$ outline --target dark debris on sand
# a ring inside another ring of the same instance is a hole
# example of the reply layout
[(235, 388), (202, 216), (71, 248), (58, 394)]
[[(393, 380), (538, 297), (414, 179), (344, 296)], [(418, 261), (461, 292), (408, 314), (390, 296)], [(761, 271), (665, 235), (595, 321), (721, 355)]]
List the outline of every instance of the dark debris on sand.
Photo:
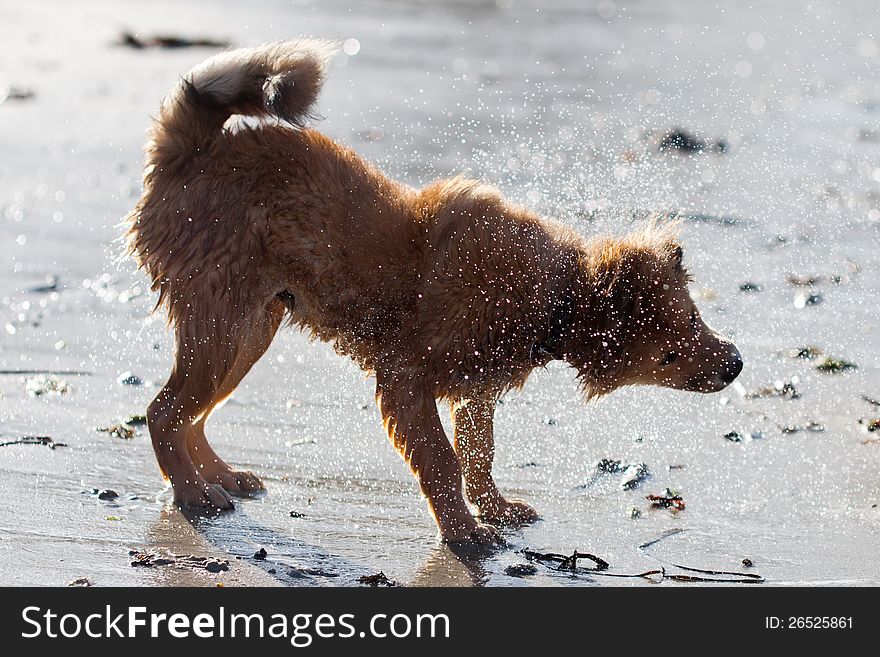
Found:
[(57, 442), (49, 436), (23, 436), (14, 440), (13, 440), (0, 443), (0, 447), (16, 445), (41, 445), (46, 446), (53, 450), (59, 447), (67, 447), (66, 443)]
[(87, 578), (81, 577), (72, 580), (66, 584), (69, 587), (89, 587), (93, 586), (92, 582)]
[(194, 555), (175, 555), (161, 556), (136, 550), (130, 550), (128, 555), (132, 558), (131, 567), (146, 567), (146, 568), (172, 565), (187, 567), (197, 570), (204, 570), (211, 573), (216, 573), (229, 570), (229, 561)]
[(124, 424), (131, 427), (146, 427), (147, 423), (147, 419), (145, 415), (141, 414), (132, 414), (122, 422)]
[(736, 443), (750, 442), (754, 440), (764, 439), (764, 435), (758, 430), (740, 433), (740, 432), (734, 430), (727, 433), (722, 436), (727, 440)]
[(825, 431), (825, 426), (820, 423), (811, 420), (804, 425), (796, 425), (792, 424), (788, 425), (780, 425), (779, 428), (783, 434), (792, 434), (802, 432), (820, 433)]
[(621, 474), (620, 488), (624, 490), (631, 490), (638, 487), (643, 481), (650, 477), (650, 471), (648, 467), (645, 463), (634, 463), (630, 464), (617, 460), (605, 458), (596, 463), (596, 470), (601, 474)]
[(380, 572), (372, 575), (365, 575), (357, 578), (357, 582), (368, 586), (375, 587), (381, 586), (392, 587), (398, 586), (397, 582), (388, 578), (381, 570)]
[(1, 105), (9, 101), (27, 101), (32, 99), (37, 95), (32, 89), (21, 87), (0, 85), (0, 105)]
[(683, 511), (685, 508), (685, 504), (681, 495), (667, 488), (664, 492), (658, 495), (647, 495), (646, 498), (651, 504), (651, 508), (660, 509), (670, 509), (674, 511)]
[(121, 385), (130, 386), (139, 386), (144, 385), (144, 381), (137, 375), (130, 371), (126, 371), (119, 375), (117, 379), (117, 383)]
[(124, 440), (130, 440), (138, 435), (135, 429), (124, 422), (120, 422), (106, 427), (96, 427), (96, 431), (106, 433), (112, 437)]
[(158, 35), (150, 37), (141, 37), (129, 32), (123, 32), (120, 36), (119, 45), (139, 50), (151, 48), (168, 49), (175, 49), (195, 47), (218, 48), (227, 48), (232, 44), (227, 41), (208, 38), (190, 38), (172, 35)]
[(507, 566), (504, 570), (505, 574), (511, 577), (523, 578), (535, 575), (538, 571), (537, 567), (531, 564), (515, 564)]
[(706, 152), (713, 152), (719, 154), (725, 153), (729, 147), (726, 139), (709, 140), (703, 139), (688, 131), (680, 128), (675, 128), (666, 132), (659, 140), (657, 147), (658, 152), (671, 152), (679, 154), (700, 154)]
[(827, 373), (840, 373), (852, 370), (859, 368), (856, 363), (839, 358), (836, 358), (831, 356), (827, 356), (814, 366), (819, 371)]
[(337, 573), (319, 568), (299, 568), (293, 567), (288, 570), (287, 575), (292, 578), (299, 579), (309, 576), (318, 577), (333, 578), (340, 577), (339, 573)]
[(670, 219), (682, 219), (692, 223), (707, 224), (722, 226), (735, 226), (741, 224), (742, 220), (736, 217), (727, 215), (714, 215), (703, 213), (686, 213), (682, 214), (674, 212), (670, 214)]
[(93, 488), (90, 493), (95, 496), (100, 500), (114, 500), (118, 498), (119, 494), (115, 491), (111, 489), (101, 489)]
[(57, 275), (50, 275), (45, 278), (45, 283), (28, 288), (28, 293), (44, 294), (51, 293), (59, 290), (61, 288), (59, 284), (60, 280)]
[(816, 306), (820, 304), (825, 300), (822, 294), (817, 292), (808, 294), (801, 292), (795, 296), (794, 303), (795, 308), (800, 309), (811, 306)]
[[(576, 551), (570, 556), (554, 553), (543, 553), (525, 549), (519, 552), (530, 562), (535, 561), (557, 571), (569, 572), (573, 577), (582, 574), (593, 577), (632, 578), (643, 578), (657, 583), (667, 580), (682, 582), (706, 582), (748, 584), (764, 583), (764, 578), (758, 574), (696, 568), (673, 563), (665, 564), (684, 573), (668, 572), (665, 566), (638, 573), (625, 573), (611, 572), (609, 563), (597, 556)], [(643, 551), (667, 537), (681, 533), (681, 528), (667, 532), (658, 538), (638, 546)], [(523, 570), (531, 564), (521, 566), (509, 566), (504, 573), (513, 576), (524, 576), (516, 573), (535, 574), (530, 570)], [(588, 559), (596, 563), (593, 568), (578, 567), (578, 559)], [(754, 565), (750, 559), (742, 559), (742, 566), (749, 569)]]
[(583, 553), (575, 551), (570, 555), (566, 555), (555, 553), (543, 553), (525, 549), (520, 552), (530, 561), (547, 562), (554, 562), (559, 564), (556, 569), (562, 571), (570, 571), (575, 572), (578, 568), (578, 560), (585, 559), (592, 561), (596, 566), (591, 571), (603, 571), (609, 569), (609, 563), (597, 556), (589, 553)]
[(869, 419), (865, 418), (862, 418), (858, 421), (868, 432), (873, 433), (880, 431), (880, 418)]
[(825, 278), (821, 276), (791, 274), (786, 277), (786, 281), (791, 285), (797, 287), (811, 287), (820, 284)]
[(795, 377), (793, 377), (786, 381), (777, 381), (771, 386), (764, 387), (756, 392), (745, 395), (746, 399), (780, 398), (790, 400), (795, 400), (800, 398), (800, 394), (795, 385), (800, 381)]
[(787, 355), (792, 358), (804, 360), (815, 360), (823, 353), (821, 349), (815, 346), (807, 345), (802, 347), (790, 350)]

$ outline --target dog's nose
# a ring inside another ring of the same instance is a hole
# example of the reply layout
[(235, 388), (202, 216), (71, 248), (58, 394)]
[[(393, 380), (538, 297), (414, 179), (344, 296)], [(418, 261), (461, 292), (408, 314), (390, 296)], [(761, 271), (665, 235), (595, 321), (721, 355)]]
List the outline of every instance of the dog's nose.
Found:
[(725, 383), (728, 384), (735, 380), (741, 372), (743, 368), (743, 362), (740, 353), (734, 348), (733, 353), (722, 373), (722, 378)]

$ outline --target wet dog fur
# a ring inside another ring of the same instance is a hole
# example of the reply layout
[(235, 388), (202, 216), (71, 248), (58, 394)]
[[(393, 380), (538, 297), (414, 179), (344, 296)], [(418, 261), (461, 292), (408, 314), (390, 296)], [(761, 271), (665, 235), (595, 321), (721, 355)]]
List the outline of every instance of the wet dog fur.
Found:
[[(654, 384), (700, 392), (718, 391), (734, 379), (743, 365), (736, 348), (705, 325), (687, 291), (688, 278), (673, 226), (656, 221), (623, 238), (600, 236), (586, 239), (561, 224), (509, 203), (489, 185), (461, 178), (439, 181), (419, 191), (390, 180), (352, 151), (304, 126), (321, 87), (330, 46), (318, 40), (298, 40), (223, 53), (194, 68), (173, 88), (148, 132), (143, 195), (128, 217), (128, 249), (149, 276), (176, 334), (176, 356), (170, 377), (147, 411), (155, 454), (179, 505), (216, 512), (234, 507), (230, 495), (262, 490), (258, 477), (229, 467), (210, 447), (203, 428), (213, 409), (230, 394), (267, 348), (285, 318), (352, 358), (376, 377), (377, 399), (391, 442), (412, 469), (445, 541), (490, 544), (500, 540), (493, 525), (531, 521), (538, 514), (524, 502), (504, 499), (492, 478), (494, 405), (503, 392), (523, 385), (533, 369), (559, 358), (575, 368), (586, 398), (600, 396), (627, 384)], [(455, 426), (451, 445), (438, 416), (436, 400), (448, 402)], [(223, 127), (234, 114), (265, 118), (259, 122)]]

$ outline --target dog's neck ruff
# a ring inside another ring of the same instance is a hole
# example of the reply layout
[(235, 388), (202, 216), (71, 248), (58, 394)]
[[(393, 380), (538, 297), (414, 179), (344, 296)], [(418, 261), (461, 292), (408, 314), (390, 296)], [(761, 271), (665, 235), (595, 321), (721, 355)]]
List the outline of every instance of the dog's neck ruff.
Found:
[(558, 296), (554, 297), (550, 307), (548, 325), (545, 337), (540, 341), (533, 344), (530, 356), (533, 363), (542, 365), (551, 360), (560, 360), (565, 355), (559, 351), (560, 344), (568, 329), (574, 317), (575, 311), (575, 300), (567, 290)]

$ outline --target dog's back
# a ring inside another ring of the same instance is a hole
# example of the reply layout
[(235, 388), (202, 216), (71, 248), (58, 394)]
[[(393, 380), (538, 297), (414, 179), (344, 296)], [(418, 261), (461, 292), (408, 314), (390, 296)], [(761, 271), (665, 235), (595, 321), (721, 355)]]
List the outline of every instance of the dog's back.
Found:
[[(325, 63), (333, 49), (324, 41), (300, 40), (219, 54), (193, 69), (171, 90), (148, 134), (143, 196), (128, 218), (128, 248), (149, 275), (172, 324), (180, 326), (183, 312), (220, 314), (265, 304), (283, 290), (290, 290), (297, 299), (292, 319), (308, 326), (316, 336), (329, 340), (369, 339), (371, 334), (385, 329), (412, 296), (423, 258), (425, 226), (410, 189), (389, 180), (352, 152), (313, 130), (302, 129), (322, 85)], [(223, 124), (233, 114), (281, 119), (286, 125), (268, 122), (226, 131)], [(320, 295), (308, 293), (320, 287)]]

